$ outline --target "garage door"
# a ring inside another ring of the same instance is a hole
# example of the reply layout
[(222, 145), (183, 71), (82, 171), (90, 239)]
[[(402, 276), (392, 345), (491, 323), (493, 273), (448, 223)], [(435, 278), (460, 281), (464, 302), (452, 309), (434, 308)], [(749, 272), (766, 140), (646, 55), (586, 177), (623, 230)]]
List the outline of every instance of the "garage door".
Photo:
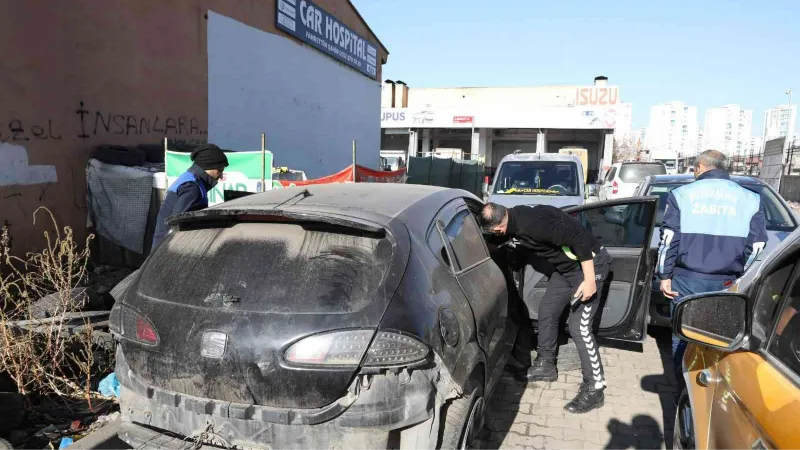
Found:
[(492, 142), (491, 163), (486, 165), (493, 168), (498, 168), (501, 159), (517, 150), (521, 150), (524, 153), (536, 153), (536, 144), (535, 140), (527, 141), (498, 141), (496, 140)]

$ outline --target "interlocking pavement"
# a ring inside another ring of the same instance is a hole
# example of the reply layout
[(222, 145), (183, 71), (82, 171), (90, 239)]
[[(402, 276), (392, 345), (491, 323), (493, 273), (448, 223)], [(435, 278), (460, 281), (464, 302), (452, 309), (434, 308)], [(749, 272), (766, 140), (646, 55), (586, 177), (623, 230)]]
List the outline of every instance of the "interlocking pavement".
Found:
[(515, 381), (509, 374), (502, 380), (489, 404), (481, 448), (570, 449), (640, 449), (671, 448), (672, 428), (675, 412), (674, 402), (674, 379), (670, 354), (670, 337), (668, 330), (654, 329), (642, 346), (605, 341), (600, 345), (607, 382), (605, 403), (602, 408), (580, 415), (567, 413), (562, 407), (577, 393), (581, 379), (580, 370), (559, 373), (558, 381), (548, 383), (538, 382), (527, 384)]

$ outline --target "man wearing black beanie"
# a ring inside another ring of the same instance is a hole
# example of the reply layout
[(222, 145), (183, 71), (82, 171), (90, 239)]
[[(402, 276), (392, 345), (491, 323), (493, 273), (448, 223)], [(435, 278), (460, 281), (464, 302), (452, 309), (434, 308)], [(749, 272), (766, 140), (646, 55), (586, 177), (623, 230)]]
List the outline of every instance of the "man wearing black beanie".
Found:
[(168, 233), (166, 222), (167, 218), (181, 213), (203, 209), (208, 207), (208, 191), (213, 188), (221, 177), (225, 168), (229, 165), (225, 153), (217, 146), (213, 144), (205, 144), (194, 150), (190, 156), (194, 164), (169, 187), (167, 194), (158, 215), (152, 250), (156, 248), (166, 237)]

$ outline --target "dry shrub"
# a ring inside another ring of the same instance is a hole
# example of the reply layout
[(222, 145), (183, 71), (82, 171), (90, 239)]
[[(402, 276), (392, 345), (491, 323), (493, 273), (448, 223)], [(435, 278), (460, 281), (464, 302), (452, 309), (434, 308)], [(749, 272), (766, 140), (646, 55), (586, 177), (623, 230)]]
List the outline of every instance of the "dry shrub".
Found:
[[(0, 373), (6, 372), (16, 384), (20, 394), (40, 396), (56, 395), (66, 398), (91, 400), (102, 396), (92, 391), (92, 381), (108, 371), (113, 360), (105, 349), (92, 344), (92, 327), (88, 319), (78, 319), (77, 327), (74, 319), (70, 315), (81, 310), (84, 298), (74, 296), (72, 290), (86, 281), (91, 235), (79, 246), (70, 227), (59, 228), (51, 212), (44, 207), (34, 211), (34, 225), (38, 214), (44, 210), (49, 216), (55, 231), (45, 232), (46, 248), (39, 253), (29, 253), (22, 258), (11, 255), (11, 236), (8, 224), (4, 224), (0, 237)], [(21, 326), (20, 321), (34, 320), (31, 314), (31, 305), (49, 293), (54, 300), (50, 309), (50, 318), (39, 322), (39, 327)]]

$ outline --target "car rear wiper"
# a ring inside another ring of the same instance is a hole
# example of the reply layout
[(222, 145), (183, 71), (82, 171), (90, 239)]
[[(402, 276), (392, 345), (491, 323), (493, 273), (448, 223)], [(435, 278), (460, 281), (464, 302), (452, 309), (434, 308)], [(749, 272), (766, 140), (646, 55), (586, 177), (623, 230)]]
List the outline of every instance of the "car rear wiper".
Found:
[(291, 200), (301, 195), (303, 196), (303, 198), (299, 200), (298, 201), (298, 202), (303, 200), (308, 197), (312, 196), (312, 195), (308, 190), (307, 188), (299, 192), (294, 195), (291, 196), (282, 202), (272, 207), (272, 209), (276, 209), (281, 206), (282, 206), (287, 203)]

